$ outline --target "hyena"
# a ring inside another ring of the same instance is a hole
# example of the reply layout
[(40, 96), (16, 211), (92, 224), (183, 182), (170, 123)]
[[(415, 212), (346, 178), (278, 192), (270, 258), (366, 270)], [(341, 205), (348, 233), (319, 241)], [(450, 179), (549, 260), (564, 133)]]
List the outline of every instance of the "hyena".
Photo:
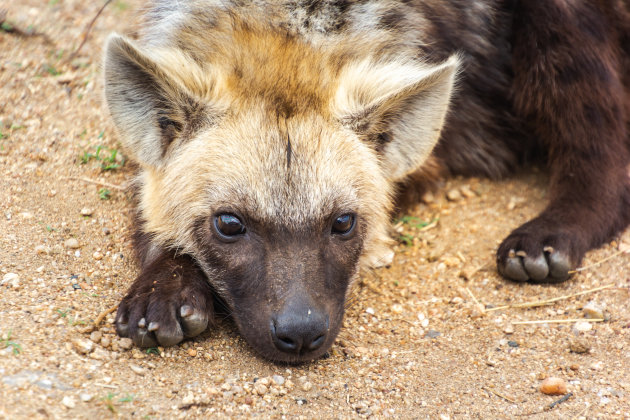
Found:
[(226, 306), (243, 336), (261, 355), (274, 361), (297, 362), (318, 358), (330, 348), (342, 324), (345, 298), (360, 266), (382, 262), (389, 252), (388, 219), (402, 196), (427, 186), (437, 177), (454, 173), (499, 178), (530, 159), (544, 159), (550, 170), (550, 202), (541, 214), (512, 232), (497, 249), (497, 263), (500, 274), (514, 281), (563, 282), (588, 250), (611, 238), (630, 223), (630, 143), (628, 133), (630, 109), (630, 4), (624, 0), (548, 0), (251, 0), (154, 0), (149, 7), (137, 42), (115, 34), (108, 39), (104, 66), (107, 104), (125, 147), (139, 165), (136, 187), (138, 205), (136, 245), (141, 272), (118, 307), (116, 329), (140, 346), (171, 345), (201, 333), (211, 324), (217, 299)]

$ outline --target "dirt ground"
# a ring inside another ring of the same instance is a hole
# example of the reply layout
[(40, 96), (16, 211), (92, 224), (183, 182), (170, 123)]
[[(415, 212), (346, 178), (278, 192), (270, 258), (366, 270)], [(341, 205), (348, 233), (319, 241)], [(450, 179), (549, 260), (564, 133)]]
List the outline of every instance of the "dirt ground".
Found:
[[(630, 231), (586, 256), (582, 270), (565, 283), (551, 286), (509, 283), (495, 272), (494, 253), (501, 239), (515, 227), (536, 214), (545, 204), (545, 176), (533, 171), (502, 182), (471, 179), (449, 180), (428, 204), (422, 205), (397, 224), (401, 237), (392, 266), (362, 274), (341, 335), (326, 358), (298, 366), (273, 365), (255, 355), (229, 321), (178, 347), (140, 351), (114, 335), (111, 313), (90, 333), (96, 319), (118, 303), (137, 272), (130, 244), (130, 199), (120, 188), (133, 176), (102, 103), (101, 48), (110, 31), (131, 32), (140, 2), (114, 0), (99, 17), (79, 55), (70, 57), (82, 39), (82, 32), (103, 3), (77, 0), (0, 1), (8, 13), (0, 35), (0, 362), (0, 418), (220, 418), (243, 417), (276, 418), (340, 418), (371, 417), (460, 419), (465, 418), (630, 418), (630, 252)], [(571, 395), (550, 408), (560, 397), (540, 393), (543, 378), (561, 377)], [(530, 308), (496, 307), (570, 295), (600, 287), (604, 289)], [(605, 322), (583, 323), (587, 313), (605, 317)]]

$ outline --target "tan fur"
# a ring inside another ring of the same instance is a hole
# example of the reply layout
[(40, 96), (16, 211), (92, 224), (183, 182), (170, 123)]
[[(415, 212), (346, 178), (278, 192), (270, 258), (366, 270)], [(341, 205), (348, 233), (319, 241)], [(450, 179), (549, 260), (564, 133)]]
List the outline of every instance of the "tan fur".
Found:
[[(393, 183), (419, 167), (437, 140), (446, 110), (457, 63), (455, 58), (439, 66), (425, 65), (404, 54), (404, 49), (389, 50), (391, 35), (376, 32), (347, 34), (341, 43), (338, 35), (330, 39), (298, 37), (274, 22), (273, 10), (268, 21), (251, 17), (245, 12), (236, 17), (214, 10), (216, 25), (209, 30), (203, 25), (208, 16), (192, 16), (171, 38), (178, 42), (162, 43), (142, 52), (128, 40), (114, 36), (109, 43), (110, 55), (119, 47), (135, 60), (153, 63), (144, 65), (147, 72), (153, 74), (169, 102), (176, 104), (188, 96), (219, 117), (215, 124), (207, 124), (190, 139), (178, 139), (161, 160), (157, 156), (153, 130), (142, 132), (127, 129), (130, 117), (147, 118), (124, 104), (118, 104), (115, 92), (108, 96), (113, 114), (125, 142), (144, 168), (140, 175), (140, 212), (146, 224), (143, 228), (158, 246), (174, 248), (193, 255), (201, 251), (194, 248), (193, 229), (194, 221), (211, 215), (222, 205), (253, 210), (262, 220), (281, 217), (294, 225), (327, 217), (337, 202), (359, 214), (368, 224), (363, 260), (373, 264), (386, 254), (389, 241), (386, 231), (391, 206)], [(366, 137), (383, 129), (388, 114), (412, 112), (416, 109), (419, 115), (411, 115), (392, 129), (397, 139), (380, 158)], [(110, 86), (121, 77), (113, 54), (105, 62), (113, 75)], [(287, 138), (291, 141), (295, 160), (289, 168), (286, 162)], [(407, 101), (413, 95), (423, 96), (416, 108), (410, 110)], [(170, 113), (169, 117), (185, 125), (180, 116)]]

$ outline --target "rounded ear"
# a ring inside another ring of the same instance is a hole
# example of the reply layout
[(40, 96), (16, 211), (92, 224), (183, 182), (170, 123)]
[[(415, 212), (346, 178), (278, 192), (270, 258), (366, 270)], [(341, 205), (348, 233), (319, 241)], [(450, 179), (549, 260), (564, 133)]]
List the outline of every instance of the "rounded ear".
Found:
[(342, 70), (337, 90), (332, 103), (332, 112), (342, 123), (356, 132), (367, 141), (374, 142), (376, 150), (381, 154), (381, 162), (388, 177), (392, 180), (399, 180), (419, 168), (429, 155), (439, 138), (448, 108), (456, 77), (459, 61), (458, 56), (451, 56), (446, 62), (436, 65), (432, 65), (406, 60), (381, 62), (370, 59), (349, 64)]
[(115, 34), (109, 37), (106, 46), (104, 69), (106, 101), (114, 122), (120, 134), (124, 145), (140, 163), (152, 166), (159, 166), (162, 162), (165, 154), (171, 144), (182, 135), (186, 128), (203, 116), (202, 107), (185, 89), (174, 80), (153, 60), (142, 52), (129, 40)]

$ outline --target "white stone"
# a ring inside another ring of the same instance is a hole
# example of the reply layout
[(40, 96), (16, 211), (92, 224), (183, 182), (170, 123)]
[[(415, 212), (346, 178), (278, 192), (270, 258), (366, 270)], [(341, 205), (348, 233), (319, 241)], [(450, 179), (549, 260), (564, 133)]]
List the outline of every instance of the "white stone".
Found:
[(91, 401), (93, 397), (91, 394), (85, 393), (81, 393), (79, 396), (80, 400), (83, 402), (87, 402)]
[(593, 327), (591, 322), (581, 321), (575, 323), (574, 327), (573, 327), (575, 331), (580, 332), (585, 332), (590, 331)]
[(83, 339), (75, 339), (72, 343), (76, 351), (82, 354), (87, 354), (91, 352), (94, 348), (94, 344), (91, 340)]
[(65, 248), (76, 249), (80, 247), (80, 245), (77, 239), (75, 238), (68, 238), (64, 243)]
[(604, 308), (595, 301), (590, 301), (582, 309), (584, 314), (587, 318), (596, 319), (604, 319)]
[(65, 396), (62, 400), (62, 404), (66, 407), (70, 409), (74, 408), (76, 405), (74, 398), (73, 398), (69, 396)]

